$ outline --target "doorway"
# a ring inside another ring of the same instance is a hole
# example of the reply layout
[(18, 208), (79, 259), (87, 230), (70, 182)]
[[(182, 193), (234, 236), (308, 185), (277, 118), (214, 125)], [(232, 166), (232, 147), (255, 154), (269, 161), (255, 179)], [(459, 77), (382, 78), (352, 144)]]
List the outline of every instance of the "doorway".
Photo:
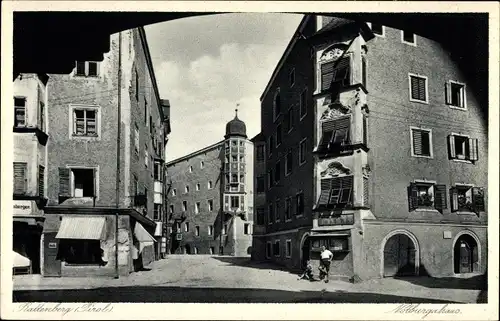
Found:
[(454, 247), (454, 274), (462, 274), (478, 272), (479, 268), (478, 259), (478, 245), (476, 241), (472, 236), (467, 234), (462, 234), (457, 240)]
[(416, 246), (413, 240), (406, 234), (399, 233), (390, 237), (385, 244), (383, 254), (383, 277), (405, 276), (416, 275), (417, 273), (416, 265), (417, 253)]
[(310, 259), (310, 239), (311, 238), (307, 237), (303, 240), (302, 248), (301, 249), (302, 259), (301, 264), (301, 268), (305, 268), (306, 266), (307, 261)]

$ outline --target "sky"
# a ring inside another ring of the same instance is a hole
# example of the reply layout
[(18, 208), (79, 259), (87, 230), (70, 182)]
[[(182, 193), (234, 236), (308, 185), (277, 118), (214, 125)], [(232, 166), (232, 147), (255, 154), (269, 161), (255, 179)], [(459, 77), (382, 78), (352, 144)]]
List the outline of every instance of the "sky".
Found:
[(231, 13), (179, 19), (147, 26), (145, 28), (161, 98), (170, 100), (172, 130), (166, 150), (166, 162), (170, 161), (215, 143), (223, 139), (226, 123), (235, 117), (235, 108), (238, 108), (238, 117), (246, 123), (248, 139), (260, 133), (260, 98), (277, 64), (303, 16), (299, 14), (255, 13)]

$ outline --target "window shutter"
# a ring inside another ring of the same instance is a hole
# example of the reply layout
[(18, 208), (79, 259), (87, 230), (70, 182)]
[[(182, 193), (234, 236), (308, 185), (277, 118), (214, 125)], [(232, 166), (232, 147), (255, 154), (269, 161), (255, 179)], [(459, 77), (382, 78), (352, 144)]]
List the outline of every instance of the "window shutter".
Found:
[(340, 202), (343, 203), (349, 203), (352, 201), (353, 185), (353, 175), (349, 175), (341, 178), (342, 186), (342, 194), (340, 198)]
[(483, 212), (485, 211), (484, 190), (484, 188), (474, 187), (472, 189), (473, 206), (476, 213)]
[(418, 192), (417, 185), (413, 183), (412, 182), (408, 188), (408, 195), (409, 207), (409, 211), (412, 211), (416, 209), (418, 204)]
[(418, 78), (418, 94), (419, 98), (417, 99), (424, 101), (426, 100), (426, 96), (425, 83), (426, 80), (423, 78)]
[(455, 137), (452, 135), (448, 135), (448, 144), (449, 154), (449, 158), (452, 159), (456, 158), (455, 145)]
[(62, 197), (71, 197), (70, 180), (70, 169), (68, 168), (64, 168), (60, 167), (59, 170), (59, 196)]
[(446, 189), (446, 185), (435, 185), (434, 188), (435, 194), (435, 198), (434, 205), (435, 203), (435, 208), (439, 210), (442, 210), (447, 208)]
[(478, 159), (478, 140), (473, 138), (469, 138), (469, 160), (473, 161), (477, 161)]
[(25, 194), (27, 191), (27, 177), (26, 179), (27, 164), (25, 163), (15, 163), (13, 164), (14, 170), (14, 194), (18, 195)]
[(451, 105), (451, 84), (448, 82), (446, 82), (445, 85), (445, 102), (447, 105)]
[(365, 115), (363, 115), (363, 142), (366, 147), (367, 144), (367, 119)]
[(39, 174), (38, 181), (38, 193), (40, 197), (44, 197), (44, 167), (40, 165), (39, 164), (39, 169), (38, 176)]
[(330, 179), (321, 179), (321, 191), (320, 196), (318, 202), (318, 207), (321, 207), (329, 205), (328, 204), (329, 197), (333, 179), (329, 178)]
[(412, 76), (410, 77), (411, 87), (411, 98), (414, 99), (418, 99), (418, 80), (416, 77)]
[(450, 187), (450, 197), (451, 211), (454, 212), (458, 211), (458, 191), (456, 187), (452, 187), (451, 189)]
[(324, 91), (329, 89), (331, 85), (333, 78), (333, 70), (334, 62), (329, 62), (321, 65), (321, 90)]
[(412, 133), (413, 133), (412, 138), (413, 136), (413, 144), (414, 154), (417, 155), (422, 155), (422, 132), (419, 130), (413, 130)]
[(363, 177), (363, 205), (367, 207), (368, 205), (369, 207), (369, 180), (367, 177)]

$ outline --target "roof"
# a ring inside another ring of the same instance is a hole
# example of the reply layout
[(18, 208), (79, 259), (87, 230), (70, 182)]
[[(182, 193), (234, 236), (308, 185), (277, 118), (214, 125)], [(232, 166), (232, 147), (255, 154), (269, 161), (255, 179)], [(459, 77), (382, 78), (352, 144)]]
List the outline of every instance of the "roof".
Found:
[(227, 138), (231, 136), (241, 136), (245, 138), (247, 138), (246, 131), (246, 127), (245, 123), (241, 120), (236, 115), (234, 119), (230, 121), (226, 124), (226, 133), (225, 137)]
[(250, 139), (253, 142), (264, 141), (265, 139), (263, 134), (262, 133), (263, 132), (258, 133), (257, 135)]
[(355, 21), (343, 18), (333, 17), (333, 19), (325, 26), (313, 35), (317, 35), (322, 34), (335, 29), (338, 28), (353, 24), (357, 24), (356, 23)]
[(201, 149), (181, 157), (168, 162), (166, 164), (167, 168), (169, 166), (175, 165), (175, 164), (180, 162), (191, 158), (216, 148), (223, 144), (224, 140), (218, 142)]

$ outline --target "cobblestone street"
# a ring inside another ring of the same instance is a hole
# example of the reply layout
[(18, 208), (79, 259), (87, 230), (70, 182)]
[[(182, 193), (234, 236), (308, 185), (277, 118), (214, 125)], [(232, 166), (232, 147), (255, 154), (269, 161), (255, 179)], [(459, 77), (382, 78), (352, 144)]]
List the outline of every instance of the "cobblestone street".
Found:
[(268, 264), (251, 262), (248, 258), (239, 258), (197, 255), (171, 255), (166, 259), (154, 262), (147, 269), (116, 280), (112, 278), (42, 278), (36, 275), (14, 276), (14, 302), (32, 302), (36, 301), (63, 302), (201, 302), (286, 302), (377, 303), (432, 303), (443, 302), (476, 303), (481, 292), (479, 281), (464, 279), (433, 279), (424, 277), (401, 279), (377, 279), (355, 284), (333, 279), (328, 283), (297, 280), (297, 275)]

